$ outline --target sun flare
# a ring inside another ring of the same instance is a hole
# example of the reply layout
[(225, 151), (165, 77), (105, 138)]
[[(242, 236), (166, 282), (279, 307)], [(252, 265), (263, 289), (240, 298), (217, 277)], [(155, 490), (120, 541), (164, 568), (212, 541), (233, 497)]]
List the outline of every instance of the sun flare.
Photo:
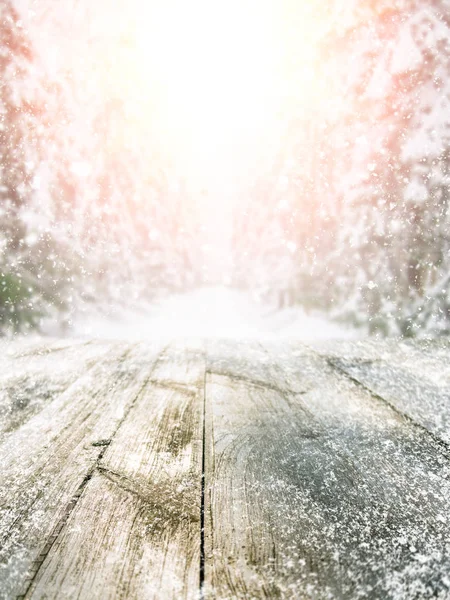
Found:
[(289, 118), (301, 113), (316, 103), (319, 96), (320, 79), (317, 72), (316, 44), (324, 25), (324, 17), (312, 9), (317, 3), (289, 7), (286, 3), (248, 0), (230, 0), (226, 2), (167, 0), (163, 2), (144, 3), (136, 0), (127, 21), (121, 24), (122, 53), (114, 55), (112, 71), (115, 84), (133, 109), (140, 127), (156, 128), (168, 154), (178, 163), (183, 164), (191, 179), (200, 173), (213, 178), (218, 171), (228, 173), (244, 169), (259, 159), (265, 148), (275, 144), (282, 127)]

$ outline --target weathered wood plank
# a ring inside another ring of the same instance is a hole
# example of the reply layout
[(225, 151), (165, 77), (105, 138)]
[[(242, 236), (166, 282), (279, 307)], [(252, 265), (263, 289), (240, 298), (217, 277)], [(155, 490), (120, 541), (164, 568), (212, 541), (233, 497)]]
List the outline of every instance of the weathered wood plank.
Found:
[[(424, 357), (415, 352), (413, 360), (409, 355), (409, 360), (399, 361), (399, 357), (394, 355), (390, 358), (365, 360), (340, 358), (330, 359), (333, 365), (370, 390), (383, 398), (398, 410), (434, 434), (446, 443), (450, 444), (450, 369), (448, 365), (450, 361), (450, 352), (446, 357), (448, 361), (429, 356)], [(439, 366), (436, 372), (436, 362)]]
[(17, 429), (33, 416), (49, 404), (88, 370), (94, 366), (101, 355), (110, 350), (111, 344), (90, 343), (81, 345), (77, 344), (60, 347), (52, 345), (45, 349), (39, 348), (39, 352), (28, 352), (9, 355), (8, 359), (2, 358), (0, 369), (0, 445), (4, 440), (5, 436)]
[[(397, 339), (375, 340), (367, 340), (356, 342), (323, 342), (316, 344), (315, 350), (332, 365), (383, 399), (397, 410), (407, 416), (416, 423), (425, 428), (446, 444), (450, 443), (450, 343), (446, 337), (432, 340), (427, 339), (402, 341)], [(293, 348), (298, 348), (298, 344), (293, 343)]]
[[(207, 422), (211, 421), (207, 437), (205, 551), (205, 596), (211, 598), (381, 598), (404, 599), (447, 598), (450, 594), (450, 521), (450, 464), (440, 445), (426, 432), (335, 370), (323, 359), (300, 347), (296, 350), (269, 347), (262, 366), (256, 349), (234, 344), (234, 358), (227, 362), (226, 351), (211, 352), (206, 388)], [(253, 371), (259, 374), (254, 383), (247, 376)]]
[(10, 430), (0, 447), (5, 484), (0, 493), (0, 531), (5, 545), (0, 550), (0, 597), (9, 599), (24, 591), (32, 598), (196, 598), (200, 573), (207, 598), (340, 598), (445, 599), (450, 596), (450, 468), (445, 446), (384, 402), (342, 373), (345, 368), (367, 366), (372, 381), (361, 382), (366, 388), (378, 381), (373, 370), (383, 368), (384, 378), (401, 370), (404, 410), (408, 415), (412, 391), (445, 393), (450, 380), (446, 365), (447, 345), (426, 346), (362, 343), (339, 350), (338, 345), (326, 349), (323, 357), (295, 342), (265, 345), (230, 342), (210, 342), (206, 396), (206, 486), (205, 537), (200, 530), (204, 355), (201, 343), (176, 343), (153, 363), (159, 346), (132, 347), (112, 344), (106, 359), (81, 346), (70, 359), (71, 348), (55, 350), (65, 362), (63, 373), (52, 375), (51, 352), (31, 343), (22, 351), (19, 343), (4, 362), (14, 371), (0, 376), (0, 384), (21, 373), (36, 373), (42, 363), (42, 386), (86, 366), (86, 372)]
[(314, 349), (321, 355), (332, 361), (336, 359), (349, 364), (372, 363), (387, 364), (396, 368), (403, 369), (416, 376), (425, 378), (425, 383), (429, 381), (437, 387), (442, 388), (450, 388), (450, 342), (446, 337), (434, 340), (414, 340), (402, 341), (397, 339), (375, 340), (367, 340), (356, 342), (330, 342), (317, 344)]
[[(402, 340), (397, 338), (353, 340), (341, 341), (323, 341), (312, 344), (308, 343), (308, 347), (325, 357), (331, 357), (349, 360), (380, 360), (413, 369), (418, 365), (426, 370), (429, 377), (436, 378), (438, 383), (444, 379), (450, 384), (450, 373), (448, 366), (450, 355), (450, 340), (445, 337), (435, 339)], [(292, 346), (297, 348), (299, 344), (293, 341)]]
[(55, 531), (65, 520), (72, 509), (77, 496), (104, 449), (105, 440), (110, 439), (148, 378), (152, 363), (161, 348), (148, 345), (144, 348), (120, 344), (111, 344), (109, 353), (41, 411), (8, 436), (0, 447), (0, 462), (2, 466), (2, 484), (0, 492), (0, 596), (6, 598), (13, 598), (27, 590), (51, 544), (55, 539)]
[(40, 336), (17, 336), (12, 338), (6, 337), (0, 338), (0, 361), (12, 358), (19, 358), (27, 356), (34, 356), (42, 354), (46, 354), (63, 348), (72, 347), (79, 344), (82, 345), (86, 343), (84, 340), (65, 339), (53, 338), (48, 338)]
[(203, 414), (205, 358), (201, 346), (184, 343), (171, 346), (159, 359), (146, 386), (112, 440), (68, 521), (38, 572), (28, 596), (32, 598), (153, 599), (177, 599), (198, 598), (199, 589)]

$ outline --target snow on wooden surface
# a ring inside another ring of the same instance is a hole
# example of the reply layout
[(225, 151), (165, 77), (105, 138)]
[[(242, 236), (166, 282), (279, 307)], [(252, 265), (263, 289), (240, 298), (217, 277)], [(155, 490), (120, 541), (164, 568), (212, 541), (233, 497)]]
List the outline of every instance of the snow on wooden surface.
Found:
[(450, 453), (448, 432), (450, 417), (450, 344), (444, 342), (345, 341), (307, 345), (292, 341), (189, 340), (146, 343), (26, 340), (1, 344), (0, 399), (0, 598), (154, 599), (309, 598), (380, 598), (401, 599), (450, 598)]

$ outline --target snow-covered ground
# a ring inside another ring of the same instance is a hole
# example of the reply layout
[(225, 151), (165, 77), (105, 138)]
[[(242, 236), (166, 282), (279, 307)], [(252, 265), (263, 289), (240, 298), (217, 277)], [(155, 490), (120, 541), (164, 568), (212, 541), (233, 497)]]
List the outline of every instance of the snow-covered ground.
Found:
[(179, 336), (249, 338), (278, 338), (289, 337), (305, 340), (346, 339), (360, 337), (360, 333), (329, 322), (322, 316), (307, 313), (300, 307), (277, 310), (252, 298), (249, 294), (224, 288), (203, 288), (192, 292), (172, 296), (138, 311), (111, 311), (109, 315), (88, 313), (75, 321), (73, 333), (77, 336), (110, 339), (144, 339)]

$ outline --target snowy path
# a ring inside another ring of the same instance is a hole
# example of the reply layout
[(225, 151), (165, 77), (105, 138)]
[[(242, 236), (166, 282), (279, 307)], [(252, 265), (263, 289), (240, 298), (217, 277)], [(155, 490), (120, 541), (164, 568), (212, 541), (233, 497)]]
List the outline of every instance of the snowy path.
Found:
[(304, 340), (356, 338), (358, 333), (327, 321), (323, 316), (307, 314), (300, 306), (278, 310), (254, 299), (247, 293), (225, 288), (204, 288), (188, 293), (174, 295), (164, 299), (160, 305), (150, 305), (140, 311), (133, 310), (128, 313), (122, 308), (108, 318), (103, 314), (96, 315), (88, 314), (75, 323), (75, 334), (84, 337), (95, 337), (113, 339), (135, 340), (189, 336), (208, 338), (227, 337), (225, 338), (280, 339), (292, 338)]
[(3, 467), (0, 494), (0, 598), (50, 599), (171, 599), (198, 598), (201, 587), (205, 599), (328, 598), (409, 599), (450, 598), (450, 344), (443, 342), (405, 344), (362, 341), (324, 342), (309, 346), (293, 340), (178, 340), (153, 342), (20, 340), (0, 343), (0, 463)]

